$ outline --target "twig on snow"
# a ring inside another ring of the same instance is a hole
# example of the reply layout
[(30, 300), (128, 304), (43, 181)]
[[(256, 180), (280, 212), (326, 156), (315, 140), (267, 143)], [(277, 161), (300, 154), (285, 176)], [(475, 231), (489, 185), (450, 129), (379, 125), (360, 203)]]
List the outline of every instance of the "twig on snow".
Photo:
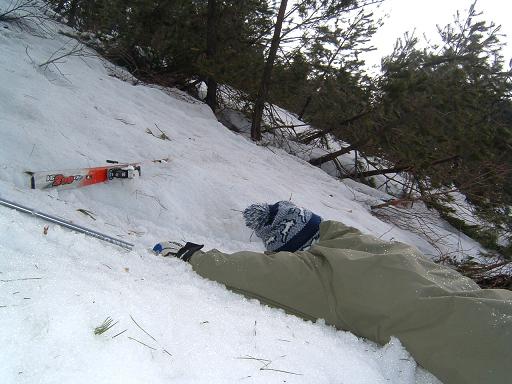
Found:
[(238, 357), (237, 359), (246, 360), (254, 360), (259, 362), (263, 364), (264, 365), (258, 369), (261, 371), (272, 371), (290, 374), (295, 375), (301, 376), (304, 374), (289, 371), (271, 368), (268, 368), (269, 365), (272, 364), (272, 361), (267, 359), (253, 357), (251, 356), (246, 356), (242, 357)]
[(147, 335), (156, 342), (157, 342), (157, 340), (141, 327), (135, 320), (132, 316), (131, 314), (130, 317), (137, 327), (140, 329)]
[(301, 376), (304, 374), (288, 371), (276, 369), (271, 368), (261, 367), (260, 370), (263, 371), (272, 371), (284, 373), (295, 375)]
[(77, 209), (77, 211), (87, 216), (96, 221), (96, 218), (95, 218), (93, 213), (92, 212), (85, 209), (79, 208), (81, 209)]
[(128, 339), (132, 340), (152, 350), (156, 350), (156, 348), (154, 348), (136, 339), (132, 337), (128, 336)]
[(29, 277), (29, 278), (11, 279), (0, 279), (0, 282), (9, 282), (20, 281), (33, 280), (37, 280), (44, 279), (41, 277)]
[(135, 193), (137, 198), (139, 194), (145, 197), (148, 197), (153, 199), (159, 204), (162, 209), (167, 210), (168, 210), (160, 201), (157, 197), (147, 194), (144, 193), (139, 190), (136, 190)]
[(115, 338), (124, 333), (128, 330), (126, 329), (113, 336), (111, 337), (114, 338)]
[(265, 364), (269, 364), (273, 362), (272, 361), (267, 359), (259, 358), (254, 357), (247, 355), (248, 356), (238, 357), (235, 359), (246, 360), (253, 360), (261, 362)]
[(64, 62), (59, 60), (68, 57), (76, 56), (81, 57), (88, 55), (89, 56), (93, 56), (95, 55), (85, 53), (85, 47), (82, 43), (76, 42), (68, 51), (66, 48), (68, 44), (72, 40), (70, 40), (53, 53), (46, 61), (38, 65), (42, 69), (47, 70), (49, 65), (53, 65), (62, 74), (56, 64), (60, 64)]

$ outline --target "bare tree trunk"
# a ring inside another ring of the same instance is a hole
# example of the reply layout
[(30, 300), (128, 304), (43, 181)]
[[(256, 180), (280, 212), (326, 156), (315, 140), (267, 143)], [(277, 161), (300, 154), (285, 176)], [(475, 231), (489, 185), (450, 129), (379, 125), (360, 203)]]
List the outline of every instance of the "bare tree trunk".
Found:
[(59, 13), (63, 10), (64, 6), (65, 0), (60, 0), (55, 10), (55, 12)]
[(270, 83), (272, 70), (280, 42), (282, 26), (285, 15), (287, 0), (281, 0), (281, 2), (277, 18), (273, 36), (267, 60), (265, 64), (264, 70), (260, 87), (254, 107), (254, 109), (251, 130), (251, 139), (255, 141), (261, 140), (261, 127), (264, 105), (268, 95), (268, 91)]
[(68, 14), (68, 20), (67, 25), (71, 27), (74, 27), (76, 24), (76, 17), (78, 5), (78, 0), (72, 0), (70, 4), (70, 6)]
[[(207, 34), (207, 61), (212, 65), (215, 61), (217, 40), (216, 35), (216, 25), (217, 21), (216, 10), (216, 0), (208, 0)], [(217, 102), (217, 83), (215, 79), (210, 75), (207, 79), (207, 88), (206, 103), (212, 110), (215, 113)]]
[(298, 116), (298, 119), (301, 120), (302, 120), (307, 108), (312, 100), (313, 96), (313, 94), (310, 94), (307, 98)]

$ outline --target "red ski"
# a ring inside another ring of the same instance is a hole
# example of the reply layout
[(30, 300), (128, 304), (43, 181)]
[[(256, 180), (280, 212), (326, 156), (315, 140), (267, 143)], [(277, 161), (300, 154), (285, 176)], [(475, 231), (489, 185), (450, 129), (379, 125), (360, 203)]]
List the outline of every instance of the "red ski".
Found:
[(141, 165), (137, 163), (125, 164), (120, 164), (116, 163), (98, 167), (66, 170), (31, 172), (26, 172), (30, 177), (30, 185), (32, 189), (49, 189), (54, 188), (65, 189), (82, 187), (99, 183), (110, 181), (116, 179), (131, 179), (135, 177), (138, 172), (139, 177), (141, 173)]

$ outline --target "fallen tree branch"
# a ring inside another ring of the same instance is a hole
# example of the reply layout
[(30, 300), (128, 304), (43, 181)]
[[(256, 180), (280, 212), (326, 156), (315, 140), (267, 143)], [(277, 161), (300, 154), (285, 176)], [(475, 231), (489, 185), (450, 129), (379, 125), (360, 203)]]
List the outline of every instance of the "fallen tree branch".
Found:
[(446, 191), (430, 194), (426, 196), (410, 197), (405, 198), (393, 199), (389, 200), (384, 203), (372, 206), (369, 208), (374, 209), (383, 208), (389, 206), (403, 206), (401, 207), (408, 205), (405, 203), (411, 203), (417, 201), (427, 201), (430, 197), (437, 196), (446, 195), (453, 192), (457, 192), (459, 189), (451, 189), (453, 190)]
[(310, 165), (318, 166), (326, 162), (331, 161), (344, 154), (348, 153), (356, 148), (360, 145), (360, 143), (356, 143), (349, 146), (350, 147), (343, 148), (339, 150), (332, 153), (327, 154), (318, 158), (316, 158), (309, 160)]
[(371, 110), (367, 110), (360, 113), (342, 121), (335, 126), (330, 128), (321, 130), (315, 133), (305, 133), (297, 137), (299, 141), (304, 144), (308, 144), (314, 140), (333, 132), (337, 130), (341, 127), (349, 124), (367, 115), (373, 111)]

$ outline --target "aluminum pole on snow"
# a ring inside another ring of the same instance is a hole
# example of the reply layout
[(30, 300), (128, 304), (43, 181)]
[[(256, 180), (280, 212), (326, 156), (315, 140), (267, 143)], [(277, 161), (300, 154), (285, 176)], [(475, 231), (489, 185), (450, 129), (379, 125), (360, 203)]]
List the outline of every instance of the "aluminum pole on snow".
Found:
[(126, 249), (131, 250), (134, 246), (134, 244), (112, 237), (102, 233), (70, 222), (65, 220), (33, 209), (16, 203), (11, 201), (5, 200), (0, 197), (0, 205), (25, 213), (33, 215), (46, 221), (54, 223), (66, 228), (76, 231), (119, 246)]

